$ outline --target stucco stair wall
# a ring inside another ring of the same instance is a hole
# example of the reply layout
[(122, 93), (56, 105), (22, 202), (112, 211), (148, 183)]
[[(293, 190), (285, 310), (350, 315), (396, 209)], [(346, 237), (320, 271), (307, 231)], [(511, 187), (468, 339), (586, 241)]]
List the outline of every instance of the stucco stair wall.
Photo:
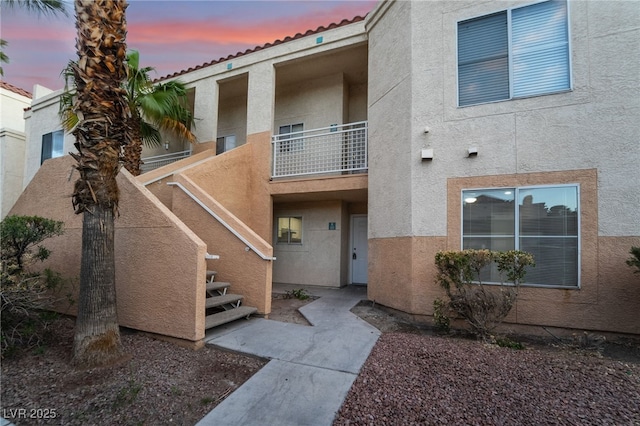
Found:
[[(192, 341), (199, 341), (204, 338), (205, 326), (204, 309), (206, 294), (206, 244), (135, 178), (123, 169), (117, 179), (120, 192), (119, 214), (115, 220), (115, 248), (117, 307), (119, 325), (134, 329)], [(41, 216), (64, 222), (65, 230), (63, 235), (45, 240), (43, 244), (53, 252), (46, 262), (34, 266), (43, 269), (49, 267), (67, 280), (67, 286), (60, 294), (70, 293), (73, 300), (78, 300), (82, 233), (82, 215), (75, 215), (71, 203), (71, 196), (78, 173), (74, 168), (75, 161), (69, 156), (46, 160), (16, 203), (10, 214)], [(58, 307), (62, 312), (75, 315), (77, 306), (65, 304)]]

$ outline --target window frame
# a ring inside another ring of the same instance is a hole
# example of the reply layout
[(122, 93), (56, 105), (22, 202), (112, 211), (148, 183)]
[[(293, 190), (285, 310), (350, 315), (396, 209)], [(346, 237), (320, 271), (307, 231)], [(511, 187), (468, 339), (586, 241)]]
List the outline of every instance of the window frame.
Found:
[[(42, 135), (41, 140), (41, 165), (47, 160), (52, 158), (56, 158), (64, 156), (64, 150), (65, 134), (63, 130), (57, 130)], [(50, 135), (51, 139), (50, 144), (50, 149), (46, 152), (47, 156), (45, 158), (45, 138)], [(59, 150), (56, 150), (56, 140), (60, 143)], [(57, 151), (60, 152), (55, 155), (53, 154)], [(55, 136), (58, 135), (58, 138)]]
[[(460, 108), (508, 101), (569, 92), (573, 91), (572, 43), (571, 30), (571, 5), (569, 0), (541, 0), (521, 5), (515, 6), (457, 20), (455, 24), (455, 61), (456, 83), (456, 106)], [(520, 96), (514, 96), (514, 74), (512, 36), (513, 27), (512, 20), (512, 13), (514, 10), (526, 8), (551, 1), (564, 1), (566, 5), (567, 52), (567, 63), (568, 87), (562, 89), (537, 93)], [(459, 29), (461, 23), (491, 16), (504, 12), (507, 16), (507, 53), (509, 86), (509, 97), (502, 99), (498, 99), (460, 105), (460, 94)]]
[[(237, 147), (237, 143), (236, 145), (237, 140), (235, 134), (229, 134), (231, 135), (220, 136), (216, 138), (216, 155), (219, 155), (225, 152), (227, 152)], [(227, 143), (230, 138), (233, 138), (233, 147), (228, 148)]]
[[(302, 122), (300, 123), (296, 123), (286, 124), (278, 126), (279, 153), (298, 152), (304, 150), (304, 138), (301, 136), (304, 132), (304, 123)], [(282, 129), (288, 127), (289, 132), (285, 133), (282, 133)], [(300, 126), (300, 131), (294, 131), (294, 126)], [(281, 138), (280, 135), (289, 135), (288, 138)], [(300, 137), (291, 137), (291, 135), (298, 135), (299, 133)]]
[[(576, 290), (581, 289), (582, 281), (581, 271), (582, 269), (582, 228), (581, 217), (582, 213), (581, 200), (581, 188), (580, 183), (563, 183), (561, 184), (550, 184), (514, 186), (480, 187), (462, 188), (459, 195), (460, 221), (460, 248), (464, 250), (464, 240), (465, 236), (464, 229), (464, 193), (470, 191), (507, 190), (513, 190), (514, 210), (514, 231), (513, 235), (514, 243), (514, 249), (518, 250), (520, 246), (520, 211), (518, 199), (520, 191), (524, 190), (554, 188), (575, 188), (577, 200), (577, 219), (576, 242), (577, 246), (576, 273), (576, 285), (569, 286), (565, 285), (551, 284), (529, 283), (524, 282), (520, 284), (521, 286), (537, 288), (555, 289)], [(495, 285), (500, 283), (488, 281), (482, 283), (490, 285)]]
[[(285, 215), (277, 216), (275, 222), (275, 239), (276, 245), (289, 246), (299, 246), (303, 245), (304, 241), (304, 224), (303, 215), (295, 215)], [(301, 236), (299, 242), (291, 242), (291, 234), (288, 235), (287, 242), (280, 241), (278, 236), (280, 229), (280, 219), (289, 219), (289, 229), (291, 229), (290, 222), (291, 224), (291, 219), (300, 219), (300, 228)]]

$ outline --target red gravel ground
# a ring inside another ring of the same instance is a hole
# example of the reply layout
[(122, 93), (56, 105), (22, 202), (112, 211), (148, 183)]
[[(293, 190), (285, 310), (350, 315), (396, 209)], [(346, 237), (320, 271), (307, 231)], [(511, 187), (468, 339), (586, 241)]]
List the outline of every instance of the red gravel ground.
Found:
[(464, 339), (392, 332), (383, 334), (363, 367), (333, 425), (581, 425), (640, 425), (640, 362), (623, 362), (575, 351), (534, 348), (516, 350)]

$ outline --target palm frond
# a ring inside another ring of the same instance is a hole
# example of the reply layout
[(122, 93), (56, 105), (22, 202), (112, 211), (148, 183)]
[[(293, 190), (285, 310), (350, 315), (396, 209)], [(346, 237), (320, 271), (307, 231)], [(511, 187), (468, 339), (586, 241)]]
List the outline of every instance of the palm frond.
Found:
[(145, 146), (152, 147), (159, 147), (161, 144), (161, 138), (159, 129), (150, 123), (141, 120), (140, 125), (140, 131), (142, 142)]
[(69, 15), (64, 3), (62, 0), (2, 0), (2, 3), (10, 7), (20, 7), (30, 12), (35, 12), (41, 14), (55, 14), (59, 12), (67, 16)]
[[(3, 50), (7, 45), (8, 44), (6, 40), (0, 39), (0, 63), (9, 63), (9, 57), (5, 54)], [(0, 76), (4, 76), (3, 69), (0, 65)]]

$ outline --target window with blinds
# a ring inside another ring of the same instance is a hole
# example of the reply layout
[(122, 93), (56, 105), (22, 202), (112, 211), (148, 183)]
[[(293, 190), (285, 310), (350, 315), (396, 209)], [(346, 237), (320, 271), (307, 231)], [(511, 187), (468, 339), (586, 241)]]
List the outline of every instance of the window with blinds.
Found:
[(552, 0), (459, 22), (458, 27), (458, 104), (462, 106), (553, 93), (571, 89), (567, 5), (566, 0)]
[[(528, 252), (534, 255), (536, 267), (528, 269), (525, 284), (560, 287), (579, 287), (579, 189), (577, 185), (466, 190), (462, 194), (462, 249), (485, 249), (503, 251), (515, 249)], [(479, 277), (484, 282), (500, 282), (497, 269), (486, 269)]]

